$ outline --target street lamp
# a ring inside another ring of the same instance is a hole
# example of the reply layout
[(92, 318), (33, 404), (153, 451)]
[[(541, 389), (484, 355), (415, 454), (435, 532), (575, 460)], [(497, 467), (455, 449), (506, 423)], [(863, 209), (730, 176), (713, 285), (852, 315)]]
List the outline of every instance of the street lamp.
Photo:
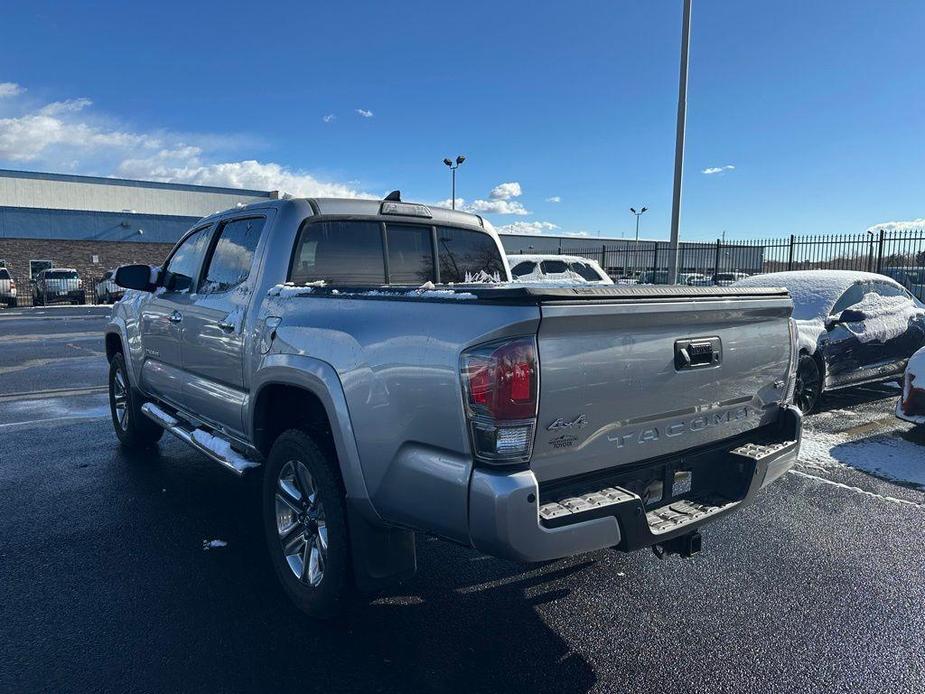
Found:
[(647, 211), (648, 207), (643, 207), (638, 211), (634, 208), (630, 208), (631, 213), (633, 213), (636, 217), (635, 241), (638, 243), (639, 229), (639, 219), (641, 215)]
[(451, 208), (455, 210), (456, 186), (456, 169), (465, 161), (466, 157), (462, 155), (456, 157), (455, 163), (447, 157), (443, 161), (444, 164), (449, 167), (452, 172), (452, 187)]

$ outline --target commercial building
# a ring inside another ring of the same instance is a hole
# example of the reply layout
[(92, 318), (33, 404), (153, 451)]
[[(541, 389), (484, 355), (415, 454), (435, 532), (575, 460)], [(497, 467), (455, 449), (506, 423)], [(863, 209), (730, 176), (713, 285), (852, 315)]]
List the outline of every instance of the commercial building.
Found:
[(22, 291), (29, 287), (29, 280), (46, 267), (71, 267), (77, 269), (86, 284), (96, 281), (105, 271), (122, 264), (135, 262), (159, 264), (182, 233), (202, 217), (222, 209), (278, 196), (273, 192), (71, 175), (0, 170), (0, 265), (7, 267)]

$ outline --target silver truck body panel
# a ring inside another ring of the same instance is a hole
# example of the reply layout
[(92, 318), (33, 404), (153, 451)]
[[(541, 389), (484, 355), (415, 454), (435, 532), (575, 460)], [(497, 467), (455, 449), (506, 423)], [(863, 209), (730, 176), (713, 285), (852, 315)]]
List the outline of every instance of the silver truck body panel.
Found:
[[(146, 396), (188, 413), (215, 431), (252, 446), (257, 438), (256, 407), (261, 389), (274, 384), (292, 385), (316, 395), (327, 412), (348, 499), (371, 521), (424, 530), (504, 556), (527, 560), (551, 558), (620, 543), (620, 528), (614, 518), (584, 522), (565, 529), (542, 528), (537, 517), (538, 492), (545, 483), (682, 452), (772, 424), (780, 414), (790, 360), (789, 299), (782, 295), (720, 296), (707, 288), (689, 298), (661, 299), (630, 288), (608, 288), (586, 301), (524, 300), (499, 287), (492, 296), (406, 296), (373, 291), (305, 291), (299, 296), (281, 296), (271, 288), (286, 281), (297, 235), (304, 220), (350, 217), (400, 223), (423, 223), (418, 217), (378, 216), (380, 201), (294, 200), (260, 202), (203, 219), (194, 229), (255, 215), (267, 217), (248, 280), (234, 291), (220, 296), (158, 290), (152, 293), (131, 291), (114, 308), (108, 331), (120, 338), (129, 363), (129, 379)], [(534, 453), (528, 470), (495, 469), (474, 463), (460, 382), (460, 355), (466, 349), (495, 339), (535, 335), (539, 352), (539, 411)], [(722, 363), (710, 368), (680, 373), (673, 363), (677, 339), (715, 337), (722, 343)], [(504, 261), (504, 252), (493, 229), (476, 216), (434, 208), (429, 223), (476, 229), (492, 236)]]

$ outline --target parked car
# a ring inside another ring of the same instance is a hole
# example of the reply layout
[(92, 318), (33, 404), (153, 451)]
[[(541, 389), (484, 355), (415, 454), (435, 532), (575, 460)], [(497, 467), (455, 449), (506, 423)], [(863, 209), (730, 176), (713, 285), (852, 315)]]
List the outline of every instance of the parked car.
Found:
[(111, 304), (121, 299), (124, 295), (125, 290), (117, 285), (114, 280), (115, 270), (106, 271), (95, 286), (97, 303), (102, 304)]
[(85, 304), (86, 297), (82, 282), (76, 270), (67, 268), (52, 268), (40, 271), (33, 281), (33, 305), (44, 306), (48, 304), (63, 302), (75, 304)]
[(17, 304), (17, 289), (15, 281), (7, 268), (0, 267), (0, 302), (8, 307), (15, 307)]
[(925, 344), (925, 306), (894, 280), (878, 274), (847, 271), (816, 270), (774, 273), (750, 277), (735, 283), (736, 287), (786, 287), (791, 294), (799, 336), (800, 355), (795, 400), (805, 414), (812, 412), (824, 392), (866, 383), (895, 380), (900, 377), (909, 357)]
[(663, 285), (668, 283), (668, 270), (664, 271), (645, 271), (640, 274), (639, 277), (638, 283), (643, 285), (650, 284), (656, 284)]
[(917, 351), (908, 361), (902, 380), (902, 393), (897, 403), (896, 410), (896, 416), (906, 421), (919, 425), (925, 425), (925, 348)]
[(925, 269), (912, 267), (886, 267), (881, 270), (881, 273), (895, 280), (907, 289), (920, 301), (925, 300)]
[[(791, 301), (784, 290), (599, 287), (512, 284), (498, 234), (478, 216), (401, 202), (394, 193), (386, 201), (321, 199), (268, 200), (206, 217), (183, 237), (161, 268), (138, 265), (118, 268), (115, 281), (131, 291), (114, 307), (105, 334), (112, 422), (122, 446), (143, 450), (168, 431), (236, 474), (262, 474), (262, 524), (273, 567), (291, 601), (311, 615), (330, 615), (344, 602), (351, 579), (365, 589), (415, 571), (415, 529), (504, 558), (532, 563), (610, 547), (628, 551), (648, 546), (687, 557), (700, 550), (700, 526), (744, 506), (795, 462), (799, 448), (802, 414), (788, 402), (795, 380), (796, 353), (790, 329)], [(466, 277), (492, 278), (492, 282), (462, 284)]]
[(612, 280), (604, 271), (596, 261), (582, 257), (565, 255), (510, 255), (508, 259), (512, 280), (519, 282), (570, 282), (584, 284), (613, 284)]
[(723, 272), (719, 273), (715, 273), (712, 277), (712, 283), (717, 286), (729, 286), (736, 282), (749, 277), (749, 273), (737, 272)]

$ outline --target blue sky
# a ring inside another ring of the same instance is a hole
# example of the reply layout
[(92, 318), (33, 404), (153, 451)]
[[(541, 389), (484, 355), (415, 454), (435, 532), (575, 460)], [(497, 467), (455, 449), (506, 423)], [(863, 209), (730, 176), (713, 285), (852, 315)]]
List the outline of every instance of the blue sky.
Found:
[[(0, 35), (0, 167), (274, 188), (307, 194), (375, 194), (400, 187), (405, 198), (433, 202), (449, 199), (449, 175), (441, 159), (462, 153), (469, 157), (459, 171), (457, 195), (502, 227), (609, 236), (633, 233), (631, 206), (651, 208), (642, 219), (642, 236), (667, 237), (670, 216), (681, 0), (623, 0), (610, 2), (296, 3), (271, 10), (257, 3), (6, 3)], [(876, 223), (925, 217), (925, 57), (921, 49), (925, 4), (917, 0), (869, 2), (832, 0), (756, 2), (694, 1), (682, 238), (762, 238), (793, 233), (857, 233)]]

